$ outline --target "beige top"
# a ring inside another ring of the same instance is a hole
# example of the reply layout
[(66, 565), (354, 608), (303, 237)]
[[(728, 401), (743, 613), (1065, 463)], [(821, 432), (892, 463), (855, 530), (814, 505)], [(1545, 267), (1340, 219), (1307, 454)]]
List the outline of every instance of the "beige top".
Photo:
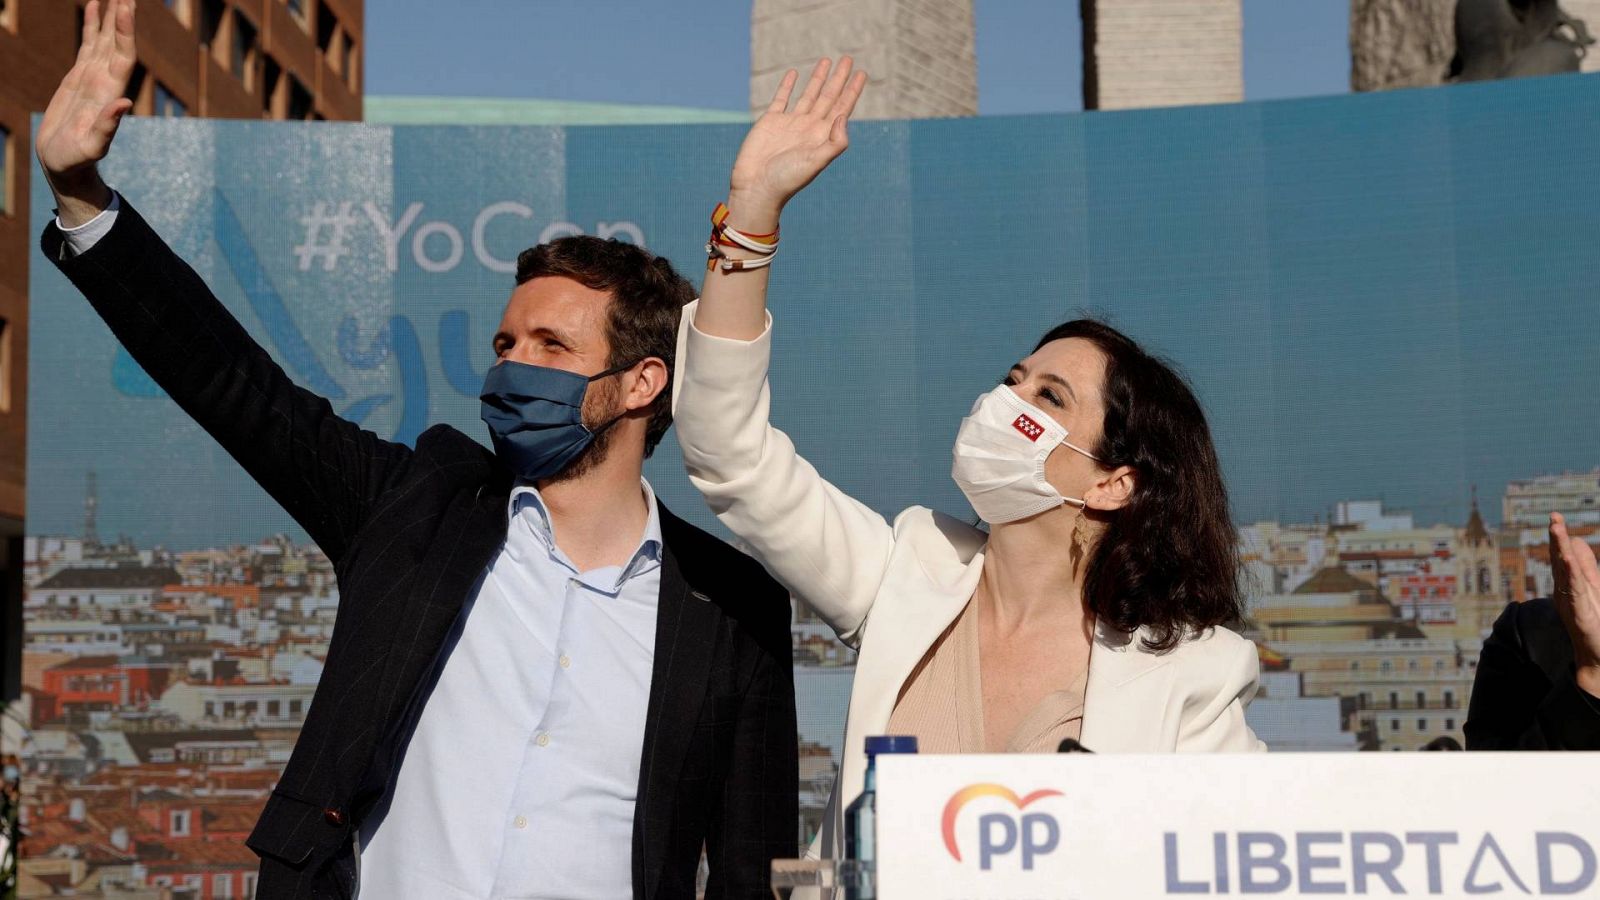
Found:
[(1063, 738), (1080, 738), (1088, 667), (1065, 689), (1047, 694), (1023, 720), (1004, 747), (986, 747), (977, 614), (970, 603), (930, 648), (903, 687), (890, 718), (887, 734), (916, 736), (920, 753), (1054, 753)]

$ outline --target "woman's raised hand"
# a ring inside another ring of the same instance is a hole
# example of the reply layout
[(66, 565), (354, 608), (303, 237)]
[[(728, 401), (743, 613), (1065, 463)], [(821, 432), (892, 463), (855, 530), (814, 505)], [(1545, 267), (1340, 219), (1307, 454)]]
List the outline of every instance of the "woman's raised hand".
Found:
[(785, 203), (808, 184), (848, 147), (847, 122), (868, 80), (864, 71), (852, 74), (853, 60), (845, 55), (835, 67), (827, 57), (818, 62), (799, 97), (790, 101), (799, 76), (793, 69), (786, 74), (765, 113), (755, 122), (740, 148), (731, 176), (729, 205), (739, 221), (734, 224), (745, 230), (768, 231)]

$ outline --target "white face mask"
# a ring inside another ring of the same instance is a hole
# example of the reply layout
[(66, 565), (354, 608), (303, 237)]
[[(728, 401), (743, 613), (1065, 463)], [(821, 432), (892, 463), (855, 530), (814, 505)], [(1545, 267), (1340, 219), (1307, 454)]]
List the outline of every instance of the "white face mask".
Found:
[(1057, 445), (1067, 447), (1097, 462), (1095, 455), (1067, 441), (1068, 431), (1044, 412), (1024, 400), (1008, 386), (1001, 385), (977, 399), (969, 416), (963, 419), (954, 447), (953, 477), (979, 516), (991, 525), (1019, 520), (1067, 503), (1083, 507), (1086, 501), (1061, 495), (1045, 477), (1045, 462)]

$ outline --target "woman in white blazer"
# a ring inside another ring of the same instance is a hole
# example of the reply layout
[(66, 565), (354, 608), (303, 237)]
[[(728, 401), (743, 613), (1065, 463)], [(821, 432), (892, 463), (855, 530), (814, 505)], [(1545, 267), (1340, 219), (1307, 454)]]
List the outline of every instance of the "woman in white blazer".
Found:
[(703, 297), (682, 315), (675, 380), (675, 419), (689, 474), (715, 513), (795, 595), (813, 608), (858, 654), (840, 773), (817, 847), (827, 857), (840, 852), (840, 809), (863, 789), (865, 736), (888, 733), (916, 733), (926, 752), (1050, 751), (1059, 737), (1075, 737), (1095, 752), (1215, 752), (1264, 750), (1244, 720), (1259, 674), (1254, 646), (1221, 626), (1240, 618), (1237, 545), (1218, 463), (1202, 409), (1182, 379), (1117, 331), (1094, 321), (1069, 322), (1050, 331), (995, 390), (981, 396), (957, 434), (953, 475), (990, 530), (918, 506), (891, 522), (823, 479), (769, 421), (768, 369), (773, 322), (765, 307), (768, 268), (782, 206), (846, 148), (846, 122), (866, 80), (845, 57), (833, 72), (823, 59), (792, 106), (793, 71), (743, 143), (733, 171), (726, 217), (714, 232)]

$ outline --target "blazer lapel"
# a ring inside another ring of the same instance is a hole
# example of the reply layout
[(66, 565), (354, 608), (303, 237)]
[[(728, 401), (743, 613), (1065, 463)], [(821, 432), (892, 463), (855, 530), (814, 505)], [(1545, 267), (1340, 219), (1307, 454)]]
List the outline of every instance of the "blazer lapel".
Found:
[(705, 698), (715, 642), (717, 619), (714, 605), (694, 595), (674, 553), (673, 535), (678, 529), (679, 522), (663, 506), (660, 510), (664, 541), (655, 649), (635, 816), (633, 866), (634, 897), (638, 900), (651, 900), (655, 897), (673, 823), (675, 786)]
[[(1149, 678), (1169, 665), (1172, 656), (1156, 654), (1144, 648), (1142, 641), (1146, 634), (1142, 629), (1129, 635), (1097, 619), (1095, 640), (1091, 653), (1081, 733), (1081, 743), (1090, 751), (1123, 753), (1160, 751), (1161, 735), (1165, 732), (1165, 680)], [(1148, 689), (1163, 692), (1154, 702), (1144, 695)]]
[(385, 660), (382, 683), (390, 693), (381, 701), (394, 728), (409, 729), (411, 717), (420, 712), (418, 688), (422, 679), (436, 663), (446, 639), (474, 585), (503, 542), (506, 534), (506, 504), (509, 494), (509, 480), (500, 477), (471, 490), (462, 489), (448, 509), (422, 570), (434, 575), (412, 583), (403, 613), (396, 617), (404, 626), (389, 626), (395, 631), (392, 647)]

